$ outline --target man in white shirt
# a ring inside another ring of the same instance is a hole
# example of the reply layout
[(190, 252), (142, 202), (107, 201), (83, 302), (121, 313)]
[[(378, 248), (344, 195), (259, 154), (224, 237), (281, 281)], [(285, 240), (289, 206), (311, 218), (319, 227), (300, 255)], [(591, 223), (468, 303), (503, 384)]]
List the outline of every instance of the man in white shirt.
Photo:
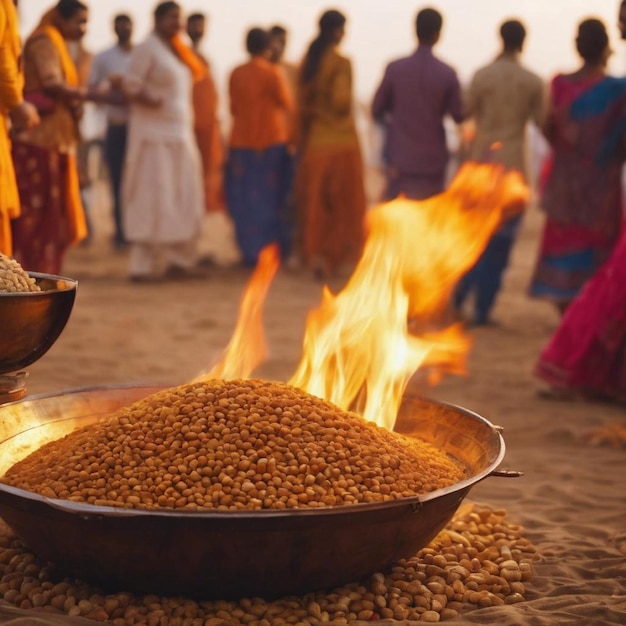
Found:
[(108, 167), (113, 203), (113, 214), (115, 226), (114, 245), (117, 249), (124, 249), (127, 245), (123, 230), (122, 210), (120, 189), (126, 149), (129, 108), (121, 89), (122, 77), (126, 72), (132, 48), (132, 32), (133, 26), (131, 18), (125, 14), (117, 14), (114, 19), (114, 30), (118, 41), (114, 46), (100, 53), (94, 57), (89, 83), (91, 88), (103, 94), (103, 99), (110, 103), (106, 105), (107, 128), (105, 137), (104, 156)]

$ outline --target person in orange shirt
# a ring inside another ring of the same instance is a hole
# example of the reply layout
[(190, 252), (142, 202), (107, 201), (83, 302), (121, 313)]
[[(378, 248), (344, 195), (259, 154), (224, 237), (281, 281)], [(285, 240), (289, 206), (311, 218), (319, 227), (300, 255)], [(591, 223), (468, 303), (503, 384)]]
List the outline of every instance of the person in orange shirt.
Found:
[(255, 266), (261, 248), (272, 243), (279, 244), (283, 258), (288, 257), (291, 241), (287, 198), (291, 187), (288, 116), (293, 109), (293, 103), (284, 73), (269, 60), (271, 42), (269, 34), (264, 29), (254, 28), (247, 33), (246, 46), (251, 58), (248, 62), (234, 69), (229, 81), (230, 107), (233, 120), (226, 172), (226, 184), (227, 204), (235, 225), (236, 236), (245, 265)]
[(12, 256), (12, 242), (10, 224), (10, 219), (18, 216), (20, 208), (19, 197), (12, 160), (7, 121), (10, 120), (12, 130), (21, 131), (33, 127), (40, 122), (35, 106), (23, 100), (23, 78), (20, 71), (19, 62), (21, 51), (17, 12), (12, 0), (0, 0), (0, 252), (8, 256)]

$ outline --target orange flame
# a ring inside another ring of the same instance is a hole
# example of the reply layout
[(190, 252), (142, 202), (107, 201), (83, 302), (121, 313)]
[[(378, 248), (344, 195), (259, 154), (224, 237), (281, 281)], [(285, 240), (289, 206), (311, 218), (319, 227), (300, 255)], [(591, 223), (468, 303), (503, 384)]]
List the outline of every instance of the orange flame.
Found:
[[(528, 198), (528, 190), (519, 173), (507, 172), (500, 165), (467, 163), (460, 171), (446, 192), (421, 202), (401, 198), (372, 209), (367, 216), (368, 235), (362, 257), (344, 289), (335, 296), (325, 287), (320, 306), (308, 314), (301, 361), (289, 383), (345, 408), (358, 411), (367, 419), (391, 430), (408, 381), (418, 368), (429, 365), (431, 383), (444, 372), (463, 373), (470, 343), (458, 324), (443, 329), (441, 322), (456, 282), (476, 261), (504, 217), (520, 210)], [(261, 322), (262, 304), (278, 265), (277, 249), (263, 254), (245, 293), (235, 334), (221, 362), (206, 377), (232, 378), (248, 376), (261, 361), (266, 351)]]
[(500, 166), (470, 163), (463, 167), (447, 192), (422, 202), (400, 199), (378, 206), (367, 217), (368, 237), (362, 257), (346, 287), (336, 297), (325, 289), (320, 307), (308, 315), (302, 359), (290, 383), (345, 408), (355, 409), (367, 419), (391, 429), (409, 379), (420, 366), (437, 365), (437, 371), (463, 372), (469, 344), (457, 325), (442, 330), (437, 327), (456, 282), (475, 262), (500, 222), (505, 206), (518, 205), (527, 197), (527, 189), (518, 173), (505, 173)]
[(277, 245), (269, 245), (260, 252), (257, 265), (246, 286), (240, 305), (238, 319), (233, 335), (221, 359), (208, 373), (200, 375), (194, 382), (217, 378), (223, 379), (246, 378), (265, 360), (267, 353), (267, 345), (262, 321), (262, 311), (266, 296), (272, 281), (279, 267), (279, 250)]

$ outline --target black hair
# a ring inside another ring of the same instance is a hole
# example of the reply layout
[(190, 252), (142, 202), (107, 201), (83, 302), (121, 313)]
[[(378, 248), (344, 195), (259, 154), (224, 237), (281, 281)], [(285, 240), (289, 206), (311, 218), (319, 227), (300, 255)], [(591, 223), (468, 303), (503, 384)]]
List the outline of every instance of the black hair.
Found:
[(114, 16), (113, 23), (116, 24), (123, 21), (126, 22), (132, 23), (132, 21), (131, 17), (127, 14), (122, 13)]
[(157, 5), (154, 11), (154, 17), (155, 21), (160, 19), (163, 17), (173, 9), (180, 9), (180, 5), (172, 0), (168, 0)]
[(269, 33), (271, 37), (278, 36), (286, 36), (287, 34), (287, 29), (282, 26), (277, 24), (273, 26), (269, 29)]
[(424, 8), (418, 12), (416, 19), (416, 33), (419, 41), (427, 42), (432, 42), (441, 31), (443, 23), (443, 18), (440, 12), (432, 8)]
[(187, 19), (187, 23), (194, 21), (201, 20), (205, 21), (206, 17), (203, 13), (197, 12), (189, 15)]
[(59, 0), (56, 6), (56, 10), (61, 18), (66, 19), (72, 18), (78, 11), (83, 10), (88, 10), (87, 5), (82, 2), (78, 0)]
[(246, 48), (249, 53), (254, 56), (259, 55), (266, 51), (269, 47), (270, 41), (269, 33), (265, 30), (258, 27), (254, 27), (248, 31), (246, 38)]
[(303, 83), (308, 83), (316, 76), (322, 58), (327, 49), (333, 45), (334, 41), (334, 35), (337, 30), (345, 25), (346, 19), (342, 13), (336, 10), (328, 10), (320, 16), (319, 25), (319, 33), (316, 39), (310, 45), (304, 60), (300, 78)]
[(508, 20), (503, 23), (500, 28), (500, 35), (506, 49), (511, 50), (517, 50), (522, 48), (526, 35), (526, 30), (522, 23), (518, 20)]
[(609, 42), (608, 35), (605, 26), (601, 20), (593, 18), (582, 21), (579, 25), (576, 40), (577, 51), (586, 62), (595, 63), (601, 62)]

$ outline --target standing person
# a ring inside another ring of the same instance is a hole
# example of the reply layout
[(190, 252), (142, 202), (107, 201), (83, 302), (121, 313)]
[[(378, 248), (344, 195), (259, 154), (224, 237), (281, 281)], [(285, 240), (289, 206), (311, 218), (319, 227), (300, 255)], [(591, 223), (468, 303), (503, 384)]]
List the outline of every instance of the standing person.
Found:
[(194, 83), (193, 90), (194, 128), (196, 139), (202, 160), (206, 212), (224, 211), (223, 185), (223, 177), (224, 153), (218, 118), (218, 96), (209, 63), (201, 51), (200, 47), (206, 31), (206, 17), (200, 13), (194, 13), (187, 18), (187, 33), (192, 44), (192, 49), (198, 60), (205, 67), (205, 72), (202, 78)]
[(104, 143), (104, 156), (108, 170), (113, 204), (113, 213), (114, 229), (113, 244), (116, 249), (125, 249), (127, 245), (123, 227), (121, 192), (122, 175), (127, 143), (129, 111), (129, 107), (122, 92), (122, 79), (127, 70), (133, 46), (132, 42), (133, 22), (127, 14), (119, 14), (114, 17), (113, 26), (118, 43), (95, 56), (89, 80), (91, 88), (105, 93), (110, 102), (106, 107), (106, 127)]
[[(615, 79), (606, 75), (605, 68), (610, 50), (605, 25), (599, 19), (587, 19), (580, 23), (575, 43), (583, 64), (573, 73), (556, 75), (551, 84), (549, 108), (544, 133), (552, 147), (552, 158), (545, 171), (542, 205), (546, 218), (539, 255), (530, 289), (531, 296), (548, 300), (563, 312), (586, 282), (609, 256), (617, 240), (622, 218), (621, 173), (624, 154), (617, 136), (624, 118), (616, 113), (622, 93), (615, 86)], [(582, 108), (581, 102), (587, 102), (590, 92), (596, 99), (592, 106)]]
[(233, 69), (229, 82), (230, 108), (233, 119), (226, 173), (227, 204), (235, 225), (236, 236), (245, 265), (256, 265), (258, 255), (262, 248), (271, 243), (278, 243), (283, 257), (289, 254), (290, 234), (284, 218), (285, 189), (290, 186), (288, 145), (289, 135), (287, 115), (294, 107), (285, 77), (277, 67), (269, 62), (270, 36), (264, 29), (252, 28), (247, 35), (245, 44), (251, 60)]
[[(621, 236), (610, 258), (586, 284), (565, 312), (557, 330), (540, 356), (535, 368), (535, 374), (549, 386), (541, 392), (541, 396), (567, 400), (578, 399), (593, 399), (615, 401), (623, 404), (626, 400), (626, 230), (622, 224)], [(593, 439), (615, 441), (617, 437), (625, 445), (624, 429), (611, 423), (588, 434)], [(626, 22), (626, 2), (621, 2), (618, 26), (623, 36)], [(579, 98), (578, 105), (583, 109), (585, 100), (595, 99), (594, 89)], [(626, 81), (613, 81), (612, 87), (618, 91), (626, 92)], [(621, 99), (622, 106), (617, 105), (618, 117), (624, 118), (624, 95)], [(624, 142), (623, 131), (617, 134), (620, 141)]]
[(187, 23), (187, 34), (191, 42), (191, 49), (204, 69), (204, 75), (194, 83), (193, 93), (194, 127), (196, 141), (201, 156), (206, 215), (204, 222), (204, 255), (198, 264), (212, 266), (227, 266), (237, 263), (240, 257), (235, 241), (233, 226), (225, 206), (224, 180), (225, 150), (218, 117), (218, 96), (209, 62), (200, 49), (206, 32), (207, 20), (204, 14), (195, 13), (188, 16)]
[(338, 47), (345, 34), (346, 17), (337, 10), (328, 10), (319, 19), (319, 33), (310, 45), (301, 67), (298, 86), (299, 147), (300, 153), (296, 176), (296, 199), (299, 223), (299, 239), (303, 263), (310, 267), (317, 278), (323, 279), (337, 272), (343, 264), (356, 262), (361, 254), (364, 238), (364, 219), (366, 204), (363, 176), (363, 164), (353, 112), (352, 71), (350, 60), (340, 54)]
[(142, 43), (133, 48), (122, 88), (131, 102), (122, 196), (124, 211), (124, 232), (130, 244), (130, 279), (137, 282), (155, 281), (167, 277), (175, 278), (196, 277), (197, 247), (204, 210), (201, 161), (193, 133), (192, 82), (202, 76), (203, 68), (178, 35), (181, 28), (181, 8), (175, 1), (158, 4), (154, 12), (154, 30)]
[(295, 172), (296, 153), (295, 144), (297, 132), (297, 114), (294, 106), (297, 101), (297, 90), (298, 70), (297, 66), (285, 60), (284, 56), (287, 43), (287, 31), (283, 26), (276, 24), (269, 29), (270, 41), (270, 62), (276, 65), (284, 73), (294, 107), (290, 112), (286, 112), (286, 121), (289, 131), (289, 154), (284, 176), (288, 177), (289, 183), (285, 185), (284, 190), (286, 195), (282, 205), (284, 213), (283, 219), (290, 234), (290, 254), (287, 260), (287, 268), (297, 269), (300, 263), (297, 250), (295, 248), (297, 234), (295, 230), (296, 226), (296, 211), (293, 184)]
[[(472, 79), (466, 98), (465, 113), (475, 122), (475, 135), (469, 147), (468, 155), (471, 160), (501, 163), (505, 168), (519, 170), (528, 180), (528, 167), (526, 161), (526, 134), (528, 122), (533, 122), (541, 128), (544, 116), (544, 90), (542, 80), (535, 74), (523, 67), (519, 61), (527, 32), (519, 20), (508, 20), (501, 25), (502, 52), (494, 61), (477, 72)], [(490, 312), (497, 296), (521, 219), (521, 213), (506, 221), (494, 235), (474, 267), (461, 279), (454, 296), (455, 307), (458, 311), (471, 291), (475, 293), (473, 324), (478, 325), (488, 324)], [(491, 149), (497, 143), (497, 149)]]
[(86, 222), (80, 194), (79, 179), (76, 161), (76, 147), (79, 139), (78, 122), (82, 113), (82, 104), (86, 98), (86, 89), (79, 87), (78, 73), (66, 43), (79, 40), (85, 35), (88, 12), (86, 5), (77, 0), (59, 0), (56, 6), (44, 15), (39, 25), (26, 41), (23, 56), (25, 81), (24, 94), (37, 108), (42, 121), (40, 125), (16, 134), (13, 143), (13, 156), (21, 203), (21, 216), (11, 222), (15, 257), (27, 270), (58, 274), (61, 270), (64, 256), (68, 248), (86, 237)]
[[(78, 124), (79, 138), (76, 150), (76, 156), (81, 197), (85, 215), (87, 231), (86, 235), (82, 242), (82, 246), (88, 244), (93, 236), (93, 223), (89, 203), (89, 194), (92, 183), (89, 170), (89, 156), (90, 144), (88, 120), (91, 103), (84, 104)], [(89, 84), (89, 76), (93, 60), (93, 54), (85, 48), (82, 40), (67, 42), (69, 53), (76, 67), (78, 79), (78, 86), (83, 89), (87, 89)]]
[(285, 74), (292, 96), (295, 102), (297, 89), (298, 73), (298, 69), (296, 65), (285, 60), (284, 56), (287, 44), (287, 31), (285, 27), (277, 24), (272, 26), (269, 31), (270, 39), (270, 62), (278, 64)]
[(10, 220), (17, 217), (20, 211), (19, 197), (11, 153), (7, 122), (10, 117), (12, 130), (18, 132), (34, 127), (39, 123), (39, 116), (34, 106), (23, 99), (23, 77), (20, 71), (19, 62), (21, 51), (17, 12), (12, 0), (0, 0), (0, 252), (10, 257), (13, 253)]
[(394, 61), (387, 66), (383, 79), (376, 92), (372, 106), (372, 117), (387, 128), (385, 155), (387, 163), (387, 185), (384, 194), (385, 199), (392, 199), (401, 194), (414, 199), (424, 199), (442, 192), (444, 188), (449, 158), (444, 122), (448, 115), (458, 124), (464, 121), (459, 80), (454, 69), (434, 56), (433, 49), (440, 38), (443, 21), (442, 15), (433, 8), (424, 8), (417, 14), (416, 25), (418, 48), (411, 56)]

